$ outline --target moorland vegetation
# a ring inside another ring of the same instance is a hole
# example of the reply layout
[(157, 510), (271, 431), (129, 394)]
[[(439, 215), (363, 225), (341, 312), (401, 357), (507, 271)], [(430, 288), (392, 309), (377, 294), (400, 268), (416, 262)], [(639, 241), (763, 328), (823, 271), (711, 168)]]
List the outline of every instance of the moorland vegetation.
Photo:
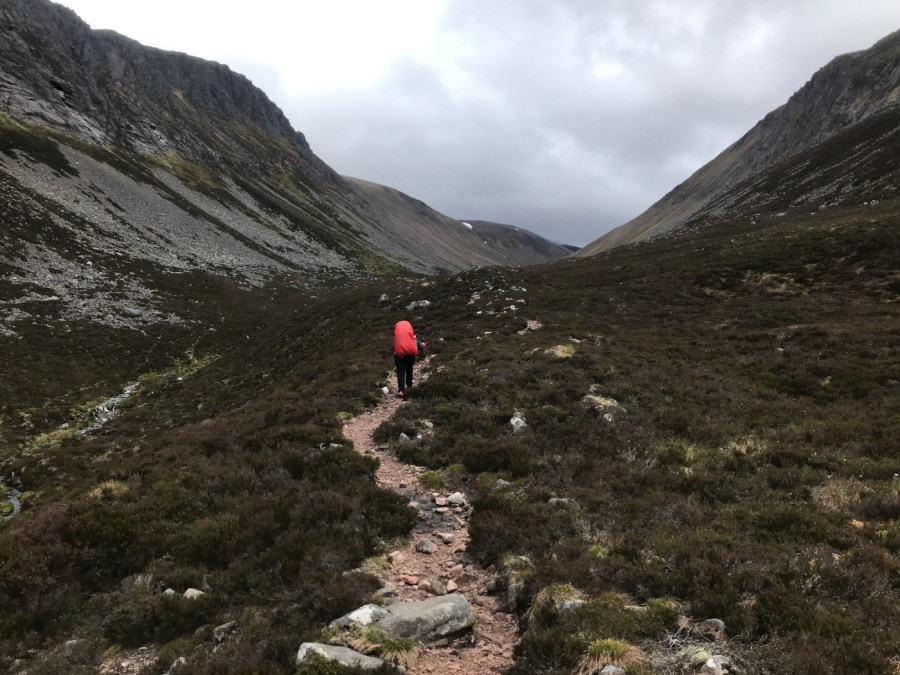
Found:
[[(651, 672), (650, 658), (677, 647), (677, 615), (724, 621), (733, 661), (747, 673), (890, 673), (900, 639), (900, 535), (898, 299), (896, 203), (883, 203), (801, 216), (737, 222), (576, 260), (520, 269), (487, 268), (431, 278), (395, 278), (332, 292), (322, 301), (287, 286), (248, 290), (200, 275), (171, 277), (165, 283), (181, 285), (191, 322), (139, 332), (85, 324), (46, 327), (37, 312), (25, 338), (3, 348), (3, 371), (24, 387), (3, 397), (3, 476), (20, 481), (24, 510), (0, 528), (0, 666), (35, 673), (92, 672), (115, 651), (152, 643), (160, 647), (153, 672), (165, 672), (176, 656), (188, 656), (185, 673), (290, 673), (299, 643), (316, 637), (327, 621), (366, 602), (379, 583), (361, 567), (410, 530), (414, 516), (403, 500), (373, 484), (374, 459), (357, 456), (341, 434), (341, 420), (376, 404), (390, 372), (390, 327), (408, 317), (429, 344), (432, 372), (377, 435), (404, 459), (429, 467), (438, 479), (475, 495), (471, 552), (518, 590), (522, 635), (512, 673), (571, 674), (600, 658), (618, 658), (631, 674)], [(79, 420), (86, 405), (142, 380), (119, 416), (93, 432), (46, 436)], [(237, 633), (217, 646), (213, 627), (237, 619)], [(428, 419), (434, 432), (411, 444), (395, 443), (401, 431), (414, 438)], [(162, 594), (191, 587), (209, 590), (197, 601)], [(572, 612), (558, 612), (561, 594), (585, 601)], [(508, 422), (518, 411), (528, 425), (517, 433)], [(407, 313), (405, 306), (424, 298), (432, 305)]]

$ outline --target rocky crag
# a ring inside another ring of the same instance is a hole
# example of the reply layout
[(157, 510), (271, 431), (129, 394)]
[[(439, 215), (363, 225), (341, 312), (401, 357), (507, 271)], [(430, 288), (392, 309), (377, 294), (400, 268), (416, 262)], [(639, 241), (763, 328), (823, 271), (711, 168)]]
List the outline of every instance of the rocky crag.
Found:
[(837, 57), (819, 71), (782, 106), (768, 114), (744, 136), (637, 217), (585, 247), (579, 255), (592, 255), (617, 246), (648, 239), (689, 226), (718, 222), (724, 217), (751, 217), (766, 209), (777, 213), (791, 207), (809, 209), (895, 197), (898, 168), (895, 161), (900, 125), (900, 30), (879, 41), (870, 49)]

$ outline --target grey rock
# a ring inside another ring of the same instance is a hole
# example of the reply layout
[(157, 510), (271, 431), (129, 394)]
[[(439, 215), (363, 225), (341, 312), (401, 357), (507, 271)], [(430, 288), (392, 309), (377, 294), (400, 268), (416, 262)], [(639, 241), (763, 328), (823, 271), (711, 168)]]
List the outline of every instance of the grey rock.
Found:
[(455, 506), (465, 506), (467, 503), (467, 499), (463, 494), (459, 492), (455, 492), (447, 497), (448, 503)]
[(503, 489), (511, 487), (512, 483), (504, 479), (499, 479), (494, 482), (492, 489)]
[(443, 596), (447, 594), (448, 590), (447, 586), (444, 583), (437, 579), (430, 580), (430, 585), (431, 593), (436, 596)]
[(328, 630), (334, 630), (340, 628), (346, 628), (353, 625), (366, 626), (375, 622), (387, 615), (387, 610), (379, 605), (371, 604), (367, 604), (333, 621), (328, 624)]
[(412, 442), (412, 439), (406, 434), (402, 432), (399, 435), (399, 436), (398, 440), (400, 444), (408, 444)]
[(184, 656), (176, 658), (166, 672), (166, 675), (173, 675), (178, 672), (180, 672), (187, 664), (187, 660)]
[(509, 422), (512, 427), (514, 432), (519, 432), (526, 428), (527, 426), (523, 413), (519, 412), (515, 412)]
[(600, 675), (625, 675), (626, 671), (618, 666), (612, 665), (607, 665), (600, 671)]
[(386, 598), (391, 598), (396, 597), (397, 593), (396, 588), (393, 584), (387, 584), (373, 593), (373, 597), (377, 599)]
[(237, 629), (238, 623), (236, 620), (232, 620), (215, 628), (213, 634), (214, 640), (217, 642), (222, 642)]
[(410, 303), (410, 304), (406, 306), (406, 310), (410, 311), (421, 308), (426, 308), (430, 307), (432, 303), (427, 300), (422, 300), (418, 301), (414, 301)]
[(388, 303), (390, 300), (389, 296), (386, 294), (382, 294), (379, 299), (379, 303)]
[(175, 590), (171, 588), (167, 588), (163, 593), (165, 595), (176, 595), (176, 591)]
[(377, 625), (394, 637), (406, 637), (421, 640), (433, 640), (457, 633), (474, 625), (475, 617), (465, 597), (457, 593), (444, 596), (431, 598), (423, 601), (396, 603), (387, 607), (388, 615), (378, 621)]
[[(297, 665), (301, 664), (314, 653), (330, 661), (334, 661), (348, 668), (357, 668), (365, 670), (376, 670), (384, 665), (383, 660), (373, 657), (364, 655), (345, 647), (319, 643), (303, 643), (298, 651), (297, 658)], [(401, 672), (407, 672), (402, 667), (396, 667)]]
[(563, 498), (557, 497), (553, 497), (548, 500), (548, 505), (559, 507), (570, 507), (577, 506), (576, 502), (573, 498), (567, 497)]
[(206, 594), (198, 589), (193, 588), (189, 588), (184, 592), (183, 597), (187, 599), (196, 599), (201, 597)]
[(424, 538), (418, 540), (415, 545), (415, 550), (420, 553), (431, 554), (435, 553), (438, 549), (437, 545), (429, 539)]
[(517, 608), (524, 593), (524, 581), (512, 581), (507, 584), (506, 591), (506, 605), (508, 610), (512, 612)]

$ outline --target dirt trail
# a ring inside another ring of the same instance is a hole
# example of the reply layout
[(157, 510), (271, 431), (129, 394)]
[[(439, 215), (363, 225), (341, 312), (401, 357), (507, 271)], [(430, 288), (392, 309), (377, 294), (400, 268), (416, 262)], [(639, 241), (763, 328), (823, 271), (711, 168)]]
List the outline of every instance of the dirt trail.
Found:
[[(404, 496), (420, 512), (410, 543), (404, 548), (389, 554), (389, 582), (396, 588), (399, 601), (422, 600), (443, 591), (460, 593), (466, 597), (477, 619), (474, 631), (454, 640), (427, 645), (415, 667), (409, 671), (411, 675), (457, 673), (478, 675), (504, 673), (512, 664), (512, 648), (518, 637), (515, 618), (504, 610), (498, 597), (487, 595), (486, 586), (494, 576), (480, 567), (467, 553), (470, 506), (447, 503), (448, 492), (437, 492), (419, 485), (418, 477), (425, 472), (424, 468), (402, 463), (373, 440), (374, 431), (381, 423), (390, 418), (403, 402), (392, 390), (390, 396), (374, 409), (348, 422), (343, 429), (344, 436), (352, 442), (357, 452), (378, 457), (380, 464), (376, 477), (379, 484)], [(416, 542), (426, 538), (436, 544), (437, 550), (429, 554), (416, 551)], [(416, 367), (416, 384), (426, 375), (427, 361)]]

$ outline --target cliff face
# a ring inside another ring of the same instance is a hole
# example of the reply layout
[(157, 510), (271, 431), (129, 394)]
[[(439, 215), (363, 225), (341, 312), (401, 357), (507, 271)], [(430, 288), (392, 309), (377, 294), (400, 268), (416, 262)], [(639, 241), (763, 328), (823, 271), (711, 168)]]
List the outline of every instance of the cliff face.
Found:
[[(578, 255), (591, 255), (613, 247), (646, 239), (677, 229), (693, 221), (703, 219), (710, 204), (723, 198), (739, 184), (762, 174), (776, 165), (816, 146), (824, 141), (882, 114), (888, 114), (900, 105), (900, 30), (886, 37), (867, 50), (837, 57), (818, 72), (782, 106), (770, 113), (746, 134), (639, 216), (585, 247)], [(823, 195), (829, 192), (828, 184), (814, 186)]]
[[(314, 177), (335, 179), (333, 172), (312, 153), (303, 135), (293, 130), (284, 113), (243, 75), (232, 72), (227, 66), (181, 54), (147, 47), (111, 31), (94, 31), (71, 10), (44, 0), (4, 0), (0, 5), (0, 77), (3, 107), (18, 119), (62, 129), (96, 144), (112, 144), (147, 156), (173, 150), (186, 160), (243, 169), (259, 169), (258, 139), (251, 138), (254, 131), (274, 141), (283, 140), (297, 153), (293, 161)], [(283, 152), (282, 162), (292, 156)]]

